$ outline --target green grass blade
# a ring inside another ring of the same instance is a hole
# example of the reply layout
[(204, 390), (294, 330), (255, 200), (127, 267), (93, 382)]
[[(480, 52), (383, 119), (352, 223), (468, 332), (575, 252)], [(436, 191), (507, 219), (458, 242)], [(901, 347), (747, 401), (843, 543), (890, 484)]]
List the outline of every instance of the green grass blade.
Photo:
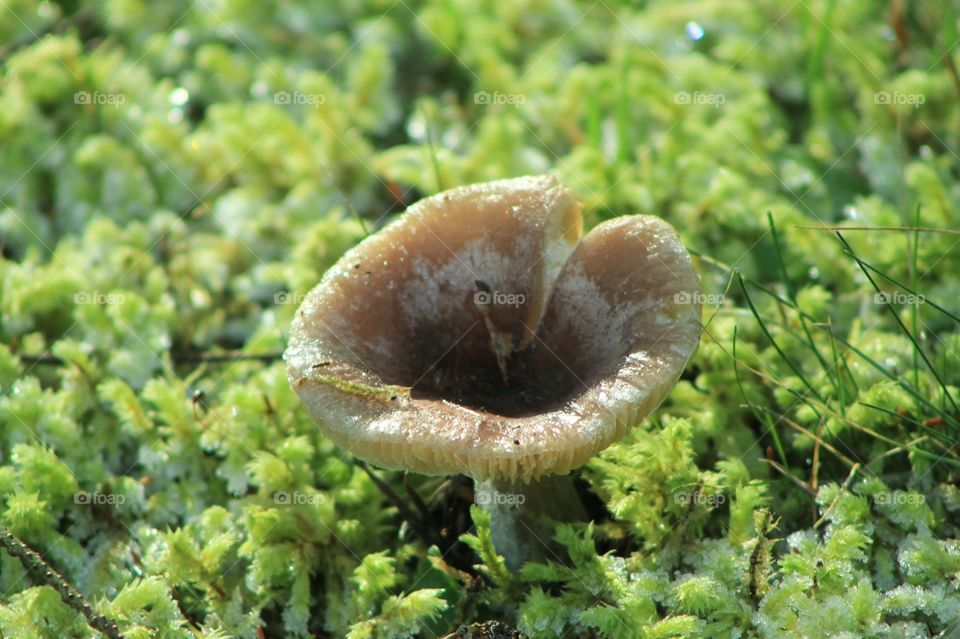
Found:
[[(913, 344), (915, 350), (923, 360), (928, 369), (939, 385), (945, 397), (950, 403), (955, 413), (960, 412), (960, 408), (953, 399), (946, 386), (936, 369), (922, 350), (914, 335), (910, 331), (903, 322), (896, 311), (890, 303), (884, 304), (897, 323), (901, 330)], [(881, 290), (873, 278), (868, 270), (861, 265), (861, 270), (878, 294)], [(849, 252), (853, 255), (853, 259), (860, 265), (860, 260), (840, 233), (838, 231), (837, 235)]]

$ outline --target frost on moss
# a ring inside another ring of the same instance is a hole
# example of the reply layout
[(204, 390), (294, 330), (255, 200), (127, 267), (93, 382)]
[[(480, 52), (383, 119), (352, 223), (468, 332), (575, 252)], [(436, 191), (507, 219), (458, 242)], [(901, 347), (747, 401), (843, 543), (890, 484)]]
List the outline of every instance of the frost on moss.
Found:
[[(626, 557), (597, 550), (598, 531), (591, 525), (584, 527), (562, 526), (557, 530), (555, 561), (526, 564), (517, 576), (495, 585), (499, 590), (527, 590), (519, 611), (519, 628), (532, 637), (558, 637), (577, 629), (592, 628), (605, 638), (677, 636), (864, 636), (895, 637), (924, 626), (936, 633), (949, 631), (960, 618), (960, 593), (955, 583), (960, 557), (953, 542), (933, 537), (928, 526), (915, 533), (918, 521), (907, 512), (929, 512), (921, 494), (890, 490), (874, 479), (851, 491), (829, 484), (817, 494), (818, 512), (827, 523), (820, 529), (801, 529), (785, 537), (766, 509), (754, 509), (748, 537), (740, 538), (731, 521), (725, 537), (687, 539), (678, 553), (660, 545), (654, 555), (640, 550)], [(623, 467), (624, 472), (642, 473), (651, 463)], [(871, 513), (868, 500), (891, 506)], [(488, 524), (482, 516), (476, 520), (481, 539)], [(663, 462), (671, 457), (663, 443), (659, 447)], [(942, 599), (933, 607), (934, 590)], [(629, 511), (613, 519), (629, 520)], [(734, 516), (734, 501), (727, 516)]]

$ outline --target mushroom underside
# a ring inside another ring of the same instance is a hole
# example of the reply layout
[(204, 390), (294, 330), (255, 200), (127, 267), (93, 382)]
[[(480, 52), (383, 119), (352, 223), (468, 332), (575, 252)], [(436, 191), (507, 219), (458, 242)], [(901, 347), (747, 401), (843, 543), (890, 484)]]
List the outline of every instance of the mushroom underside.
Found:
[[(586, 459), (656, 407), (672, 387), (699, 341), (699, 280), (673, 228), (655, 216), (629, 216), (604, 222), (580, 239), (580, 209), (574, 198), (549, 177), (516, 182), (515, 194), (505, 199), (500, 188), (443, 194), (421, 202), (393, 224), (349, 251), (305, 300), (294, 323), (287, 358), (291, 380), (315, 418), (357, 454), (386, 467), (404, 467), (421, 472), (464, 472), (475, 477), (534, 478), (544, 473), (564, 472)], [(571, 446), (585, 446), (582, 453), (561, 450)], [(449, 449), (448, 464), (437, 449)], [(590, 432), (574, 432), (591, 423)]]

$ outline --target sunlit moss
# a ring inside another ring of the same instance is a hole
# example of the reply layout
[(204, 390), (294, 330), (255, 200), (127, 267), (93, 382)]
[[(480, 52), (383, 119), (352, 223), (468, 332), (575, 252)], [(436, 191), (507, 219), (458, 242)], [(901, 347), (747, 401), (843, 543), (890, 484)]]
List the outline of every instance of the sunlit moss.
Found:
[[(434, 637), (475, 621), (503, 620), (533, 637), (942, 637), (960, 622), (957, 473), (960, 393), (959, 269), (958, 228), (957, 8), (948, 3), (669, 1), (592, 3), (566, 0), (292, 3), (111, 0), (99, 3), (8, 0), (0, 18), (0, 524), (30, 546), (129, 637)], [(486, 518), (456, 481), (379, 473), (403, 501), (411, 490), (425, 498), (432, 546), (350, 455), (321, 436), (288, 386), (279, 354), (300, 299), (345, 251), (419, 197), (460, 184), (556, 170), (584, 202), (589, 224), (622, 214), (655, 213), (672, 223), (696, 256), (705, 291), (703, 344), (669, 400), (643, 427), (597, 456), (577, 476), (594, 521), (558, 526), (544, 558), (512, 575), (493, 551)], [(81, 615), (15, 557), (0, 551), (0, 634), (5, 637), (94, 637)]]

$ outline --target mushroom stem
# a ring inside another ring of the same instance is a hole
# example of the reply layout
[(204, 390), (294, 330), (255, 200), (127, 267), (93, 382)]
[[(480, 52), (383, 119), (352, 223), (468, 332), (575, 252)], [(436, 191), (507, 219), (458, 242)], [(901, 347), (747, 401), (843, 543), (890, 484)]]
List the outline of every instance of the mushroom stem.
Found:
[(489, 511), (492, 542), (497, 552), (504, 557), (508, 569), (514, 573), (526, 562), (542, 559), (552, 540), (552, 527), (549, 520), (564, 522), (587, 520), (586, 511), (574, 487), (572, 475), (550, 475), (529, 483), (515, 482), (504, 480), (488, 480), (475, 484), (476, 501)]

